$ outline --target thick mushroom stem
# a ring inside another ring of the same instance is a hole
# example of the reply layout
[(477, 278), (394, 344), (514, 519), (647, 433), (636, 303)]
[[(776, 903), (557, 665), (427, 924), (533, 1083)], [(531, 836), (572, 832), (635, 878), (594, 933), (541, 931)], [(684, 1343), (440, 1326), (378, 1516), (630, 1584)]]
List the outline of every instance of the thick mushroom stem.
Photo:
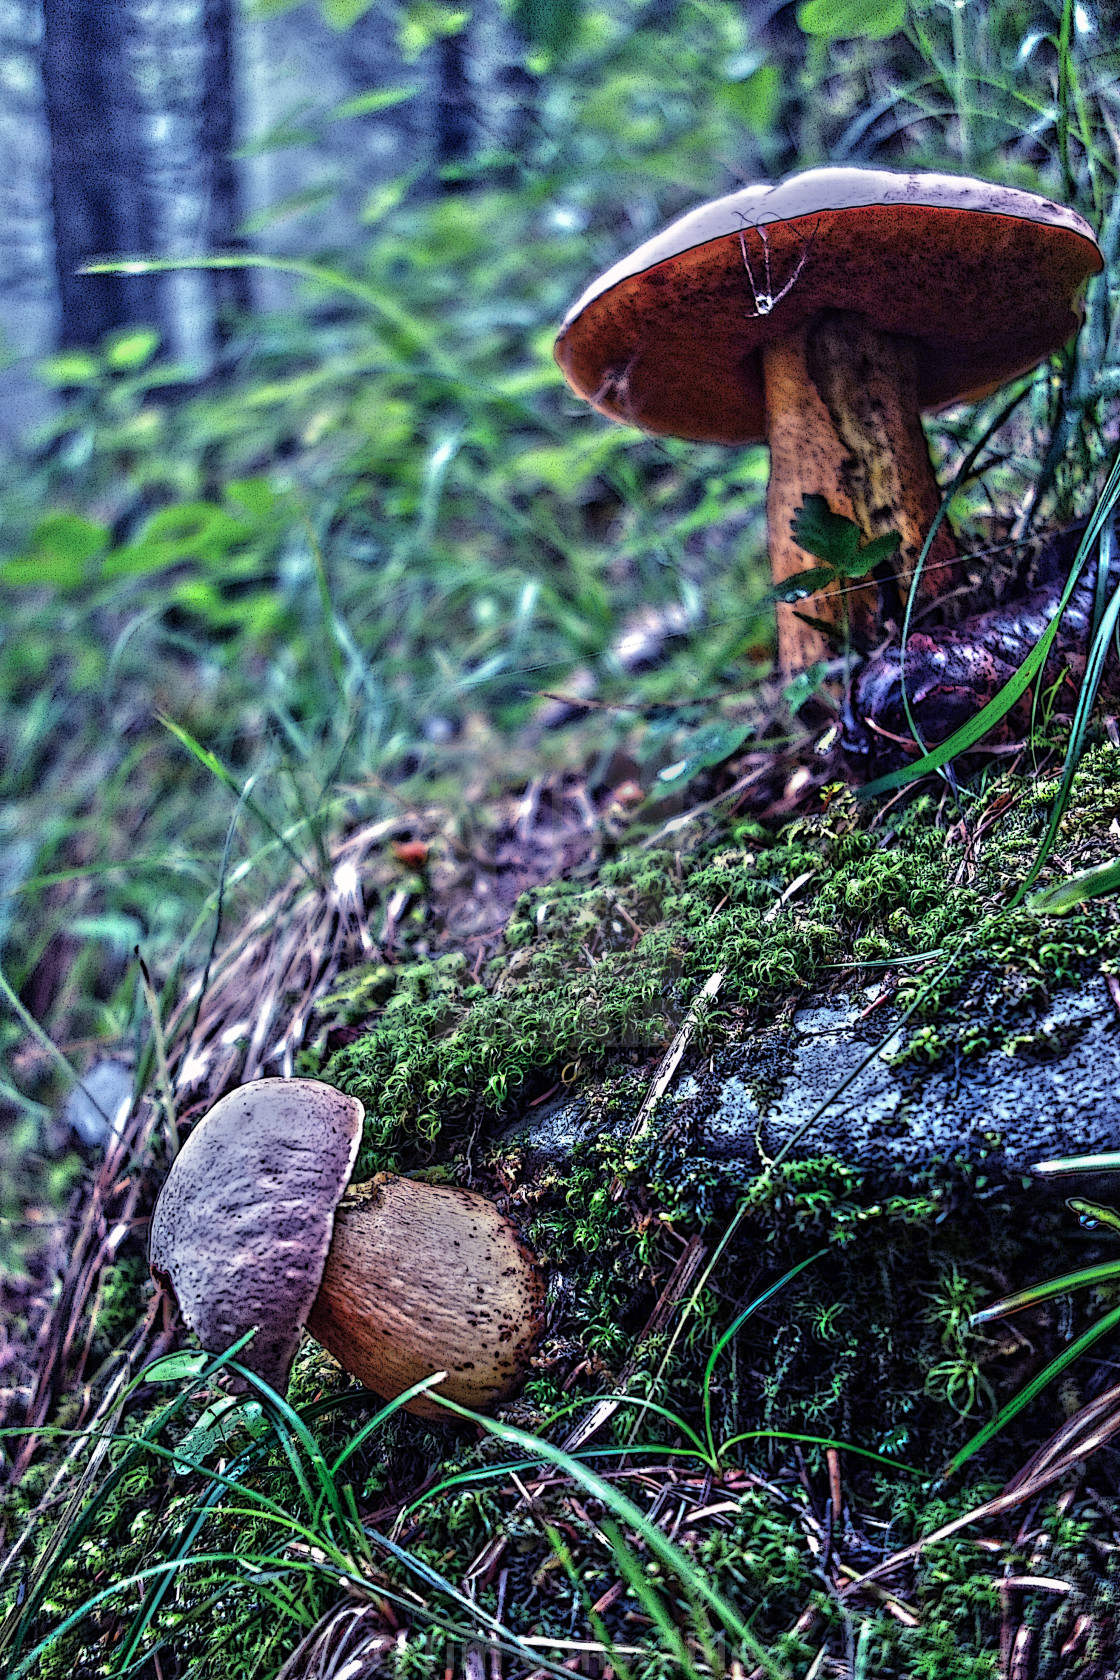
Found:
[[(541, 1272), (512, 1223), (488, 1199), (475, 1193), (382, 1174), (347, 1191), (336, 1210), (333, 1235), (319, 1291), (308, 1318), (308, 1329), (350, 1373), (383, 1398), (392, 1399), (420, 1379), (442, 1369), (449, 1373), (438, 1392), (473, 1410), (489, 1410), (523, 1381), (543, 1328), (544, 1285)], [(448, 1421), (450, 1413), (422, 1395), (404, 1409), (422, 1416)]]
[[(825, 310), (800, 329), (770, 342), (762, 349), (771, 465), (767, 510), (771, 572), (776, 585), (821, 562), (795, 543), (790, 523), (808, 494), (822, 495), (833, 511), (858, 523), (866, 541), (895, 530), (902, 540), (893, 565), (873, 580), (833, 585), (798, 608), (784, 603), (777, 607), (779, 665), (787, 677), (834, 653), (823, 633), (797, 617), (799, 610), (841, 629), (846, 603), (851, 646), (865, 652), (883, 638), (887, 619), (897, 619), (906, 601), (914, 568), (941, 501), (920, 419), (917, 389), (917, 352), (912, 340), (878, 331), (862, 316), (849, 311)], [(918, 602), (925, 603), (945, 595), (960, 579), (961, 564), (948, 523), (942, 521), (919, 581)]]

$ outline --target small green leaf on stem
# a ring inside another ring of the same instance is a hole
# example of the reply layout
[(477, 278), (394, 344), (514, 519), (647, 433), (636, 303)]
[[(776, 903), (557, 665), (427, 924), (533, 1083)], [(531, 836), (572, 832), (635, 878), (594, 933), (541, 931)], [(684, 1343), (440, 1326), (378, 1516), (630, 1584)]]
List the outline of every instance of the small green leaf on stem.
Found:
[[(897, 549), (901, 540), (897, 532), (889, 532), (862, 545), (859, 525), (832, 511), (823, 495), (813, 494), (806, 497), (791, 522), (791, 532), (800, 546), (826, 563), (825, 583), (837, 577), (862, 577)], [(799, 576), (803, 587), (806, 579), (815, 573), (804, 573)]]

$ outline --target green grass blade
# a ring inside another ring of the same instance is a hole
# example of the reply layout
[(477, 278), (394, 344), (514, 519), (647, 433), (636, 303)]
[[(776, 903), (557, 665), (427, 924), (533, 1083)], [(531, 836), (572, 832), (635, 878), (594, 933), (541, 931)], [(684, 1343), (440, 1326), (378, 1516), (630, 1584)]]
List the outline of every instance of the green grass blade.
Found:
[[(631, 1680), (628, 1666), (618, 1653), (614, 1642), (601, 1616), (594, 1610), (590, 1596), (571, 1555), (570, 1550), (559, 1531), (551, 1524), (546, 1523), (546, 1534), (553, 1551), (563, 1567), (574, 1592), (579, 1598), (595, 1637), (605, 1648), (609, 1664), (621, 1680)], [(610, 1537), (610, 1527), (605, 1525), (602, 1531)]]
[(681, 1633), (670, 1616), (662, 1598), (650, 1582), (616, 1522), (606, 1517), (601, 1525), (610, 1542), (616, 1566), (660, 1634), (666, 1649), (692, 1680), (700, 1680)]
[[(241, 1566), (245, 1560), (244, 1555), (227, 1552), (217, 1552), (180, 1560), (171, 1560), (149, 1567), (116, 1581), (87, 1600), (44, 1637), (17, 1668), (7, 1674), (4, 1680), (22, 1680), (33, 1671), (38, 1660), (55, 1641), (83, 1621), (93, 1609), (116, 1593), (162, 1574), (173, 1575), (189, 1565), (221, 1563), (231, 1563)], [(308, 1574), (337, 1573), (314, 1561), (293, 1560), (285, 1562), (284, 1567), (291, 1571)]]
[(407, 353), (418, 356), (430, 351), (429, 335), (423, 325), (376, 288), (326, 264), (254, 253), (220, 254), (158, 258), (111, 259), (84, 265), (79, 272), (88, 275), (131, 275), (202, 269), (211, 271), (260, 269), (289, 274), (346, 294), (361, 302), (407, 339)]
[(0, 994), (26, 1030), (64, 1074), (70, 1083), (80, 1088), (95, 1110), (111, 1129), (112, 1117), (106, 1114), (100, 1103), (60, 1049), (56, 1045), (45, 1030), (26, 1008), (0, 968)]
[(715, 1343), (706, 1365), (702, 1381), (704, 1425), (709, 1456), (714, 1466), (718, 1462), (711, 1422), (711, 1380), (716, 1365), (725, 1348), (729, 1345), (743, 1324), (761, 1307), (811, 1264), (828, 1252), (826, 1248), (818, 1251), (789, 1270), (745, 1308)]
[(757, 1429), (738, 1433), (724, 1442), (720, 1449), (721, 1454), (740, 1442), (753, 1439), (770, 1438), (836, 1449), (866, 1459), (883, 1467), (900, 1470), (921, 1480), (926, 1472), (871, 1449), (866, 1449), (840, 1439), (774, 1429)]
[(470, 1411), (434, 1393), (432, 1398), (453, 1413), (477, 1424), (489, 1433), (557, 1466), (582, 1485), (629, 1527), (638, 1533), (649, 1549), (712, 1609), (729, 1632), (733, 1633), (768, 1675), (783, 1676), (783, 1670), (764, 1649), (732, 1606), (688, 1557), (661, 1532), (630, 1499), (584, 1464), (559, 1448), (512, 1426)]
[(1120, 459), (1118, 455), (1079, 546), (1070, 574), (1050, 624), (1018, 670), (977, 715), (959, 728), (944, 742), (911, 764), (877, 779), (855, 791), (859, 800), (867, 800), (903, 786), (941, 767), (970, 748), (1017, 703), (1043, 666), (1053, 643), (1063, 614), (1086, 562), (1106, 520), (1120, 500)]
[(655, 1413), (668, 1421), (694, 1444), (696, 1456), (703, 1460), (706, 1456), (704, 1443), (701, 1437), (687, 1422), (671, 1409), (643, 1396), (626, 1394), (619, 1392), (607, 1392), (602, 1394), (584, 1395), (556, 1409), (549, 1414), (545, 1427), (549, 1427), (561, 1418), (586, 1406), (609, 1400), (615, 1403), (619, 1408), (628, 1407)]
[(350, 1456), (362, 1446), (370, 1434), (385, 1421), (413, 1399), (445, 1379), (446, 1372), (436, 1372), (415, 1383), (381, 1408), (355, 1435), (330, 1466), (330, 1474), (333, 1479)]
[(1051, 1159), (1033, 1164), (1030, 1169), (1033, 1175), (1044, 1180), (1056, 1179), (1067, 1176), (1098, 1172), (1120, 1172), (1120, 1150), (1083, 1156), (1073, 1156)]
[[(257, 802), (251, 798), (213, 752), (202, 745), (180, 724), (162, 713), (157, 713), (157, 719), (186, 749), (192, 756), (244, 804), (272, 837), (288, 854), (300, 870), (313, 885), (322, 886), (285, 836), (273, 823)], [(307, 826), (305, 817), (302, 826)]]
[[(321, 1448), (302, 1418), (289, 1404), (256, 1373), (235, 1363), (232, 1368), (256, 1389), (266, 1407), (274, 1413), (277, 1424), (282, 1423), (299, 1441), (305, 1451), (341, 1533), (345, 1534), (348, 1528), (348, 1520), (343, 1511), (334, 1480)], [(310, 1512), (316, 1509), (304, 1478), (300, 1475), (300, 1484)]]
[(990, 1441), (1046, 1387), (1085, 1351), (1120, 1323), (1120, 1307), (1116, 1307), (1088, 1329), (1039, 1373), (978, 1432), (950, 1461), (941, 1475), (945, 1481)]
[[(1091, 646), (1077, 701), (1058, 792), (1054, 800), (1047, 828), (1034, 862), (1010, 903), (1009, 908), (1014, 908), (1021, 902), (1043, 868), (1055, 843), (1068, 806), (1073, 781), (1083, 754), (1086, 734), (1115, 629), (1120, 618), (1120, 585), (1117, 586), (1104, 611), (1100, 625)], [(1098, 564), (1103, 569), (1106, 555), (1102, 551)], [(1111, 890), (1107, 887), (1098, 887), (1098, 891)]]
[(1004, 1297), (970, 1316), (970, 1326), (975, 1326), (1006, 1317), (1056, 1296), (1081, 1288), (1108, 1281), (1120, 1276), (1120, 1260), (1115, 1260), (1066, 1274)]
[(953, 499), (968, 478), (992, 436), (1001, 429), (1032, 389), (1033, 375), (1019, 392), (999, 411), (961, 462), (948, 489), (942, 497), (938, 510), (920, 550), (912, 575), (905, 608), (900, 639), (900, 688), (907, 724), (916, 743), (924, 752), (926, 748), (914, 717), (906, 684), (905, 660), (914, 606), (921, 577), (938, 530), (946, 518)]
[(1113, 859), (1077, 873), (1054, 886), (1033, 893), (1026, 901), (1026, 907), (1037, 914), (1061, 915), (1092, 898), (1120, 890), (1120, 859)]
[[(525, 1646), (515, 1634), (476, 1602), (462, 1593), (448, 1580), (430, 1565), (382, 1533), (367, 1526), (365, 1532), (375, 1544), (382, 1547), (432, 1589), (449, 1598), (467, 1612), (470, 1618), (487, 1628), (525, 1660), (529, 1661), (533, 1669), (542, 1667), (555, 1674), (567, 1677), (570, 1671), (542, 1657), (531, 1647)], [(442, 1404), (453, 1404), (433, 1395)]]
[[(89, 1501), (84, 1512), (73, 1522), (60, 1544), (50, 1552), (50, 1567), (31, 1583), (22, 1606), (15, 1607), (0, 1627), (0, 1657), (14, 1644), (13, 1656), (18, 1655), (28, 1626), (59, 1569), (74, 1553), (86, 1535), (104, 1502), (133, 1467), (141, 1454), (151, 1448), (162, 1429), (182, 1408), (195, 1391), (209, 1382), (251, 1339), (254, 1332), (249, 1331), (224, 1354), (211, 1361), (187, 1384), (179, 1395), (156, 1415), (106, 1478), (96, 1498)], [(147, 1379), (141, 1371), (124, 1392), (122, 1399), (127, 1399)]]
[[(455, 1473), (426, 1489), (402, 1509), (398, 1522), (440, 1494), (456, 1487), (500, 1479), (511, 1472), (519, 1474), (539, 1466), (539, 1457), (504, 1462)], [(668, 1446), (662, 1443), (641, 1443), (581, 1450), (571, 1455), (582, 1461), (604, 1459), (624, 1459), (632, 1457), (680, 1458), (707, 1464), (706, 1454), (693, 1448)], [(613, 1396), (596, 1396), (589, 1399), (608, 1398)], [(584, 1405), (587, 1401), (582, 1400), (577, 1404)]]

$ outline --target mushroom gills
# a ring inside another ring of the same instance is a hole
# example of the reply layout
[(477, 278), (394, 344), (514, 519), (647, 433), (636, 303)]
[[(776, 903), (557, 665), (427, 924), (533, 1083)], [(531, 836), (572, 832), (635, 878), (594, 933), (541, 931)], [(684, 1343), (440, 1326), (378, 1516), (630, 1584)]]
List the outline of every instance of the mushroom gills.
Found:
[[(441, 1368), (449, 1373), (438, 1392), (473, 1410), (487, 1410), (517, 1388), (543, 1330), (544, 1285), (542, 1274), (516, 1229), (487, 1198), (475, 1193), (382, 1174), (347, 1191), (336, 1210), (333, 1236), (317, 1298), (307, 1321), (309, 1330), (361, 1383), (388, 1400)], [(450, 1413), (422, 1394), (404, 1408), (417, 1415), (449, 1421)]]

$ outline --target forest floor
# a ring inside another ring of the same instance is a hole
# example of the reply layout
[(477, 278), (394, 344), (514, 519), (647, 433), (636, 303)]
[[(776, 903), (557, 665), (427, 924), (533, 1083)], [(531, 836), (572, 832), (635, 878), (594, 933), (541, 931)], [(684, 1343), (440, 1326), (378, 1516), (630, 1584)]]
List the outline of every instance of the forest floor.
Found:
[[(268, 1672), (306, 1635), (285, 1675), (404, 1673), (570, 1671), (922, 1675), (1110, 1675), (1120, 1646), (1113, 1563), (1120, 1537), (1120, 1460), (1107, 1441), (1120, 1422), (1114, 1366), (1091, 1346), (1114, 1312), (1118, 1285), (1101, 1275), (1087, 1292), (981, 1329), (968, 1320), (990, 1297), (1111, 1259), (1107, 1228), (1091, 1233), (1022, 1170), (1014, 1125), (976, 1125), (958, 1147), (912, 1161), (842, 1149), (732, 1158), (704, 1149), (703, 1120), (678, 1097), (812, 1003), (857, 1006), (872, 1054), (887, 1045), (903, 1083), (952, 1064), (959, 1079), (994, 1053), (1059, 1068), (1072, 1043), (1047, 1025), (1054, 999), (1120, 967), (1120, 917), (1110, 899), (1083, 900), (1057, 916), (1009, 906), (1057, 791), (1057, 738), (990, 761), (962, 821), (945, 786), (866, 807), (803, 749), (738, 754), (698, 780), (685, 807), (643, 804), (621, 757), (597, 787), (576, 768), (526, 780), (478, 806), (470, 845), (446, 807), (421, 805), (339, 835), (317, 880), (300, 871), (213, 959), (201, 1010), (189, 985), (168, 1029), (163, 1061), (186, 1120), (267, 1064), (277, 1023), (301, 1022), (288, 1044), (292, 1065), (360, 1095), (368, 1113), (358, 1177), (387, 1168), (476, 1186), (517, 1217), (551, 1277), (548, 1335), (524, 1392), (485, 1427), (436, 1426), (397, 1413), (356, 1442), (375, 1405), (312, 1341), (296, 1361), (286, 1423), (243, 1405), (220, 1422), (221, 1380), (195, 1366), (163, 1366), (177, 1382), (124, 1387), (144, 1362), (186, 1344), (145, 1273), (142, 1228), (166, 1160), (158, 1092), (107, 1154), (61, 1245), (69, 1261), (27, 1363), (47, 1425), (12, 1514), (38, 1529), (10, 1586), (8, 1636), (25, 1613), (21, 1667), (42, 1674)], [(1120, 798), (1120, 753), (1103, 730), (1082, 766), (1043, 888), (1109, 857)], [(511, 1129), (582, 1098), (584, 1122), (558, 1159)], [(694, 1029), (652, 1125), (632, 1139), (632, 1123), (684, 1020)], [(87, 1372), (52, 1406), (78, 1334)], [(764, 1109), (783, 1076), (746, 1055)], [(340, 1511), (314, 1492), (315, 1465), (346, 1460), (328, 1478)], [(708, 1010), (688, 1009), (713, 974), (724, 978)], [(1008, 1405), (1046, 1371), (1050, 1381), (1022, 1411)], [(592, 1438), (571, 1433), (606, 1394)], [(67, 1429), (91, 1450), (67, 1456)]]

